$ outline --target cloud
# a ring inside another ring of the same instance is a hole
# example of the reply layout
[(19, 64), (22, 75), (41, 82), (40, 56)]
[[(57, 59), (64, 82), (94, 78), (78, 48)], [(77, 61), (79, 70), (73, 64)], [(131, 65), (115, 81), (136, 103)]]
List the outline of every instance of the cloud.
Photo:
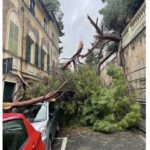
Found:
[(89, 22), (87, 18), (87, 14), (89, 14), (95, 21), (98, 16), (100, 21), (101, 19), (101, 17), (98, 12), (103, 6), (102, 2), (99, 0), (60, 0), (61, 6), (61, 8), (64, 13), (64, 19), (63, 17), (64, 25), (64, 30), (65, 36), (61, 37), (62, 43), (63, 48), (64, 47), (62, 55), (61, 53), (61, 58), (64, 57), (70, 58), (76, 51), (78, 47), (80, 40), (83, 40), (84, 44), (84, 48), (83, 52), (85, 53), (90, 46), (90, 42), (91, 43), (93, 39), (93, 35), (95, 34), (95, 31), (91, 24)]

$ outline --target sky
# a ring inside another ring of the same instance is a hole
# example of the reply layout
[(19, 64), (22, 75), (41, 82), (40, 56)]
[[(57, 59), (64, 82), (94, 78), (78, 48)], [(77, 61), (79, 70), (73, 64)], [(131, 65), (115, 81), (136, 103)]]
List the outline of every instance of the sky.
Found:
[(84, 44), (84, 48), (82, 52), (82, 53), (86, 53), (88, 48), (92, 47), (90, 43), (93, 41), (93, 35), (95, 34), (95, 30), (93, 26), (92, 26), (87, 18), (87, 14), (89, 14), (90, 15), (92, 19), (96, 20), (97, 16), (99, 19), (99, 24), (102, 18), (98, 12), (103, 6), (103, 2), (102, 4), (101, 0), (59, 0), (61, 4), (61, 10), (62, 10), (64, 14), (63, 20), (64, 26), (64, 30), (62, 31), (66, 34), (61, 38), (62, 44), (59, 46), (63, 46), (63, 52), (60, 56), (60, 58), (69, 58), (77, 51), (79, 43), (82, 40)]

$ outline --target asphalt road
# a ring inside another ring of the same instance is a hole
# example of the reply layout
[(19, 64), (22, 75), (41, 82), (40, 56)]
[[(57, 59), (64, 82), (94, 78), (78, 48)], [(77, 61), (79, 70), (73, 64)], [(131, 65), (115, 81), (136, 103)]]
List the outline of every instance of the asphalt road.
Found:
[[(106, 134), (95, 132), (87, 128), (64, 128), (62, 129), (61, 129), (53, 144), (53, 146), (52, 150), (96, 150), (144, 150), (146, 149), (145, 142), (145, 135), (141, 133), (136, 130), (132, 131), (129, 131), (119, 132), (111, 134)], [(65, 138), (67, 138), (67, 142), (65, 143), (64, 137)]]

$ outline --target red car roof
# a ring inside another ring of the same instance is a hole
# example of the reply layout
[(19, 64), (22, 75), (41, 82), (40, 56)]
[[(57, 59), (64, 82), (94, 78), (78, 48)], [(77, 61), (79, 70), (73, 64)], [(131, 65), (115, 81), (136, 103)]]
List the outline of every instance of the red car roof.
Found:
[(3, 116), (3, 121), (11, 120), (16, 119), (24, 119), (25, 118), (22, 114), (18, 113), (4, 113)]

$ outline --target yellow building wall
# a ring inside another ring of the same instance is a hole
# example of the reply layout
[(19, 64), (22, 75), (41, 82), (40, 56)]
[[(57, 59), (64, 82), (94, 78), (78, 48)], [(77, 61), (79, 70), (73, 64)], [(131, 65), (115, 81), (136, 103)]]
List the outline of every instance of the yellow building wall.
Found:
[[(29, 28), (31, 30), (35, 30), (36, 34), (38, 35), (37, 42), (39, 45), (39, 51), (40, 49), (41, 50), (43, 43), (43, 39), (46, 41), (45, 48), (46, 53), (49, 53), (50, 57), (50, 66), (53, 58), (56, 61), (58, 61), (58, 47), (57, 43), (53, 42), (49, 33), (52, 31), (54, 32), (55, 36), (58, 36), (57, 30), (56, 28), (58, 27), (53, 26), (53, 25), (52, 21), (48, 22), (49, 29), (47, 34), (43, 28), (42, 23), (43, 21), (44, 23), (44, 17), (47, 18), (46, 14), (44, 14), (41, 6), (38, 6), (39, 2), (36, 2), (35, 13), (35, 18), (32, 14), (27, 7), (28, 5), (28, 8), (30, 4), (30, 0), (26, 0), (22, 1), (18, 0), (4, 0), (6, 5), (4, 10), (4, 14), (5, 14), (3, 18), (5, 23), (4, 25), (5, 27), (3, 33), (3, 37), (6, 37), (4, 41), (3, 42), (3, 50), (4, 48), (3, 54), (3, 58), (8, 58), (13, 57), (13, 73), (12, 71), (13, 77), (12, 75), (8, 75), (5, 80), (5, 81), (12, 82), (16, 83), (16, 87), (15, 90), (18, 86), (17, 76), (17, 71), (21, 71), (22, 71), (24, 77), (26, 81), (41, 79), (48, 75), (47, 68), (47, 58), (46, 56), (44, 61), (46, 65), (45, 66), (45, 70), (42, 70), (34, 65), (30, 63), (26, 63), (26, 37), (29, 32)], [(15, 19), (13, 20), (18, 19), (19, 21), (19, 50), (17, 55), (12, 54), (8, 49), (9, 33), (9, 15), (10, 11), (14, 11), (16, 14), (16, 16), (12, 18)], [(24, 8), (24, 12), (20, 9), (21, 7), (20, 8), (21, 4)], [(41, 56), (40, 50), (39, 52), (39, 57)], [(52, 49), (55, 54), (52, 54)], [(39, 60), (39, 64), (41, 60), (39, 58)], [(21, 70), (21, 66), (22, 66), (22, 70)], [(19, 58), (23, 57), (22, 58), (22, 59)], [(24, 15), (24, 20), (23, 18)]]
[[(30, 5), (30, 0), (24, 0), (24, 1), (29, 8)], [(16, 1), (18, 0), (14, 0)]]

